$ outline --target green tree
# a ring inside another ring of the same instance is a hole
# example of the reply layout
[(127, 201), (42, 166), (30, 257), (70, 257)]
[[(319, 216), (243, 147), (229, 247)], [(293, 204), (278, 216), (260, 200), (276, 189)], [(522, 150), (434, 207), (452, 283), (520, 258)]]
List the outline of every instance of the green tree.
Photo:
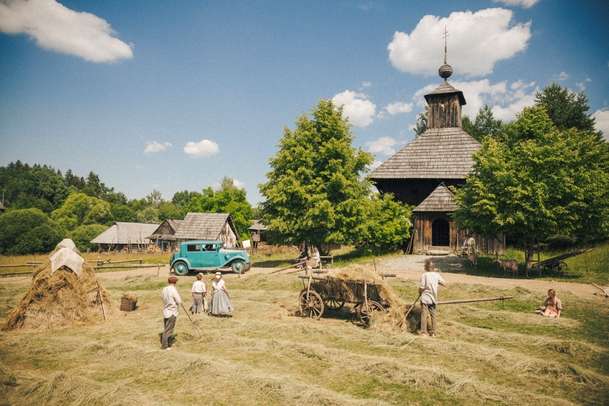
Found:
[(65, 230), (57, 224), (49, 219), (47, 215), (39, 209), (35, 208), (27, 209), (13, 209), (8, 211), (0, 216), (0, 253), (5, 254), (24, 254), (46, 252), (52, 250), (55, 246), (64, 236)]
[(171, 202), (161, 202), (158, 207), (159, 213), (159, 219), (162, 221), (168, 219), (181, 219), (185, 216), (186, 212)]
[(154, 207), (150, 206), (140, 210), (137, 214), (137, 221), (143, 223), (150, 223), (148, 224), (160, 223), (160, 216), (159, 209)]
[(185, 190), (181, 191), (175, 193), (172, 199), (172, 203), (181, 209), (186, 208), (189, 206), (193, 198), (200, 195), (199, 193)]
[(371, 186), (363, 177), (366, 166), (372, 162), (371, 155), (352, 146), (353, 137), (340, 109), (335, 108), (331, 101), (321, 100), (310, 117), (301, 116), (297, 121), (295, 130), (285, 129), (276, 154), (270, 161), (271, 170), (267, 175), (268, 181), (260, 186), (260, 190), (265, 199), (262, 204), (263, 220), (282, 241), (294, 244), (305, 242), (320, 247), (326, 244), (351, 242), (355, 240), (355, 229), (362, 221), (366, 212), (363, 200), (367, 198)]
[(490, 137), (484, 138), (481, 148), (474, 158), (475, 162), (473, 173), (469, 176), (464, 187), (457, 191), (456, 197), (459, 207), (454, 216), (462, 227), (486, 235), (506, 234), (515, 239), (524, 248), (527, 265), (529, 267), (535, 245), (557, 234), (576, 237), (582, 239), (602, 238), (609, 235), (609, 146), (600, 140), (595, 133), (575, 129), (563, 130), (556, 128), (544, 108), (539, 106), (525, 109), (514, 122), (507, 126), (502, 136), (504, 141)]
[(72, 192), (60, 207), (52, 212), (51, 218), (68, 230), (74, 230), (78, 225), (89, 224), (107, 224), (112, 221), (111, 204), (105, 201), (81, 192)]
[(386, 251), (392, 251), (400, 248), (404, 248), (410, 236), (411, 220), (411, 208), (394, 200), (392, 194), (385, 194), (383, 195), (374, 195), (368, 199), (363, 199), (365, 207), (365, 215), (362, 222), (357, 225), (355, 231), (355, 241), (356, 246), (369, 250), (376, 254)]
[(594, 126), (595, 122), (594, 118), (590, 116), (589, 111), (590, 109), (586, 95), (582, 92), (576, 93), (555, 83), (553, 83), (536, 94), (536, 105), (544, 107), (555, 126), (561, 130), (573, 128), (590, 132), (595, 132)]
[(107, 229), (107, 225), (93, 224), (79, 226), (75, 229), (69, 233), (69, 236), (74, 242), (80, 251), (89, 251), (93, 246), (90, 241)]
[(500, 135), (503, 128), (503, 124), (501, 120), (495, 119), (491, 109), (488, 105), (484, 105), (478, 112), (474, 121), (472, 122), (466, 115), (462, 119), (462, 126), (465, 131), (478, 141), (482, 142), (483, 138), (487, 136), (496, 137)]
[(128, 205), (124, 204), (115, 204), (117, 205), (112, 205), (111, 210), (112, 219), (115, 221), (124, 222), (137, 222), (137, 215), (135, 211), (131, 209)]
[(248, 228), (251, 224), (252, 216), (252, 208), (250, 204), (247, 200), (247, 195), (244, 189), (235, 186), (233, 179), (225, 177), (221, 182), (220, 187), (216, 190), (210, 187), (203, 189), (201, 194), (194, 195), (189, 206), (189, 211), (198, 212), (225, 213), (229, 213), (232, 217), (238, 232), (242, 238), (248, 238)]

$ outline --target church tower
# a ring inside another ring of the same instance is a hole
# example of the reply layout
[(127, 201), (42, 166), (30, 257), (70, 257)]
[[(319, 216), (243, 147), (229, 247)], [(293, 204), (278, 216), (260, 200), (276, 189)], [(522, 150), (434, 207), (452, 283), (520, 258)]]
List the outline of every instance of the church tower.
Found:
[[(427, 103), (427, 127), (426, 131), (384, 162), (371, 173), (369, 177), (381, 193), (391, 193), (399, 200), (414, 207), (412, 221), (413, 225), (411, 247), (413, 253), (448, 252), (456, 252), (464, 241), (467, 234), (465, 230), (459, 230), (451, 215), (457, 208), (453, 194), (449, 187), (461, 187), (474, 166), (473, 155), (479, 150), (480, 144), (462, 129), (461, 111), (466, 102), (463, 92), (453, 87), (448, 81), (454, 70), (446, 61), (446, 40), (445, 42), (444, 63), (437, 72), (443, 81), (436, 89), (424, 96)], [(479, 248), (483, 251), (501, 251), (505, 248), (502, 239), (476, 237)]]

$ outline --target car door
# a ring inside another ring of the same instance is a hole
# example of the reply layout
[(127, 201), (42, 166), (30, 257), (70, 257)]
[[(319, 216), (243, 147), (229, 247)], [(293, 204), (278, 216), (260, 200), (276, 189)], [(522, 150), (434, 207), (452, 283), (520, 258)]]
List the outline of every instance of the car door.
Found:
[(204, 268), (217, 268), (221, 266), (218, 250), (218, 244), (209, 243), (203, 245), (202, 250), (203, 248)]
[(194, 243), (190, 244), (187, 244), (186, 249), (187, 253), (187, 257), (190, 262), (190, 267), (196, 269), (204, 267), (204, 258), (203, 245), (199, 243)]

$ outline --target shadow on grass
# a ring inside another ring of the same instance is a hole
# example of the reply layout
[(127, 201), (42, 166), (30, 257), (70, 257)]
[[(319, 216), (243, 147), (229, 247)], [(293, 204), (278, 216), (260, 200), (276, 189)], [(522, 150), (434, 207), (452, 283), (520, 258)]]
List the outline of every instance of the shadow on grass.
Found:
[(434, 257), (434, 263), (441, 272), (464, 274), (478, 276), (517, 279), (537, 279), (550, 277), (567, 281), (580, 279), (580, 275), (575, 274), (552, 272), (540, 272), (533, 270), (529, 271), (528, 276), (523, 265), (519, 265), (518, 275), (511, 274), (511, 272), (502, 270), (495, 262), (494, 258), (490, 257), (479, 257), (476, 266), (464, 258), (453, 256), (447, 256), (445, 257)]

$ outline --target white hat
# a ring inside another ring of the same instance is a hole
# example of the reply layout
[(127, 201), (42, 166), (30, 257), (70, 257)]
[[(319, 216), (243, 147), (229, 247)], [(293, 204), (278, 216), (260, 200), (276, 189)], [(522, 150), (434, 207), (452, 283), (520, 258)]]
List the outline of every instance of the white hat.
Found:
[(217, 275), (221, 276), (223, 274), (220, 272), (216, 272), (215, 275)]

